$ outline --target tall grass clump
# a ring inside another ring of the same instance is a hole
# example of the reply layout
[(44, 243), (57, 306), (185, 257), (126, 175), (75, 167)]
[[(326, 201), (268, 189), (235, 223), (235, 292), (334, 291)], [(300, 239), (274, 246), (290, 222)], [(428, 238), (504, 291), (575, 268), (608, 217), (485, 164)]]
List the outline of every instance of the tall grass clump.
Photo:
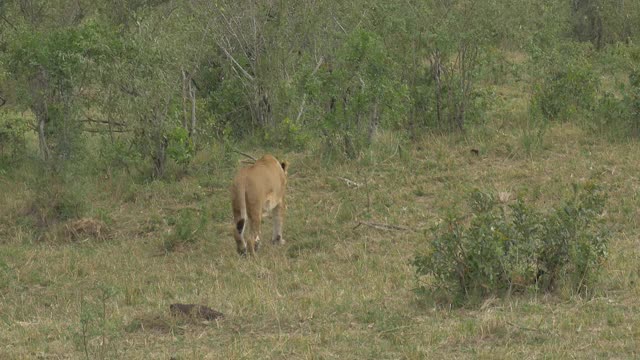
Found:
[(179, 211), (178, 216), (173, 216), (168, 219), (168, 223), (173, 229), (167, 234), (165, 236), (162, 243), (163, 250), (166, 252), (171, 252), (195, 243), (199, 240), (207, 221), (207, 216), (201, 211), (187, 208)]
[(606, 196), (599, 186), (591, 182), (581, 185), (574, 185), (571, 194), (558, 205), (549, 210), (542, 209), (526, 204), (521, 198), (510, 205), (499, 206), (494, 194), (476, 191), (470, 195), (471, 220), (467, 221), (460, 217), (451, 215), (434, 229), (426, 251), (416, 255), (413, 261), (419, 281), (419, 291), (425, 295), (432, 294), (436, 300), (444, 300), (457, 305), (492, 296), (502, 296), (525, 291), (548, 292), (561, 288), (575, 293), (586, 294), (591, 291), (607, 253), (608, 230), (602, 219)]

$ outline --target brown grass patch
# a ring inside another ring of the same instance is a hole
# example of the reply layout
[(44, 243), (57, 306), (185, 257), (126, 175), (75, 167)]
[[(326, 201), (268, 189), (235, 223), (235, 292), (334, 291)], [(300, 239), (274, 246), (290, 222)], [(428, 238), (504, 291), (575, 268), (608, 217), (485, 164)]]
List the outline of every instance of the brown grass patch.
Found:
[(66, 236), (73, 241), (86, 241), (91, 239), (100, 240), (107, 240), (110, 236), (110, 232), (106, 224), (99, 220), (91, 218), (80, 218), (82, 219), (70, 220), (64, 226), (64, 231)]

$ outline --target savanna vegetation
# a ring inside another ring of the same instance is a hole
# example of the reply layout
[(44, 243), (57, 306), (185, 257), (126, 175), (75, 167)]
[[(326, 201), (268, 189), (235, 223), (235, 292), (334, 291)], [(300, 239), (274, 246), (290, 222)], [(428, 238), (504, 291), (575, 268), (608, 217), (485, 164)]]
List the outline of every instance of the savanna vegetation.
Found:
[[(0, 0), (0, 345), (0, 358), (342, 358), (632, 358), (640, 356), (640, 251), (638, 246), (640, 131), (640, 2), (620, 0), (502, 0), (346, 1)], [(255, 258), (238, 257), (231, 233), (230, 181), (244, 158), (241, 152), (259, 156), (267, 152), (290, 162), (283, 246), (264, 244)], [(171, 315), (169, 305), (175, 303), (205, 304), (225, 314), (223, 319), (206, 320)]]

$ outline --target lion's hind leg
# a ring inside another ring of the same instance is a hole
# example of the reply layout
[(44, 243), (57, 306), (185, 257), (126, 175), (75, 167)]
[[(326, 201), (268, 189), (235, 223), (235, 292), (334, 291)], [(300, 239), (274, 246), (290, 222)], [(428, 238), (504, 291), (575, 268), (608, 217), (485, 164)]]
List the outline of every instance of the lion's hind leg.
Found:
[(249, 219), (249, 226), (250, 228), (249, 237), (247, 240), (247, 246), (249, 254), (253, 256), (259, 247), (261, 226), (262, 214), (258, 206), (256, 212), (255, 209), (250, 210)]
[(247, 252), (247, 245), (244, 239), (244, 235), (246, 227), (246, 220), (241, 218), (235, 222), (235, 227), (233, 231), (235, 242), (236, 240), (238, 254), (244, 256)]
[(273, 234), (272, 239), (273, 243), (282, 245), (286, 243), (282, 236), (282, 231), (284, 216), (284, 205), (280, 204), (273, 209)]

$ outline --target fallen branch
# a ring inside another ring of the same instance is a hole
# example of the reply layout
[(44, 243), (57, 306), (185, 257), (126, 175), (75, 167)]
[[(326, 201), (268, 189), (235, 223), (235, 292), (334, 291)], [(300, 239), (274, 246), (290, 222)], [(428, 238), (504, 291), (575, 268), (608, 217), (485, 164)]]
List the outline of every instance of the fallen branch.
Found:
[(251, 81), (254, 81), (254, 79), (236, 60), (227, 50), (227, 49), (220, 44), (218, 43), (219, 48), (223, 50), (223, 51), (230, 61), (235, 65), (234, 68), (238, 67), (237, 68), (245, 77)]
[(344, 181), (347, 185), (348, 186), (358, 188), (363, 185), (361, 184), (346, 178), (342, 177), (335, 177), (338, 179)]
[(194, 304), (185, 304), (177, 303), (170, 305), (170, 313), (175, 316), (184, 316), (191, 317), (197, 319), (210, 320), (214, 320), (224, 318), (224, 315), (220, 312), (209, 307), (204, 305)]
[(254, 162), (258, 161), (257, 160), (256, 158), (246, 153), (240, 151), (234, 148), (231, 148), (232, 151), (239, 154), (244, 156), (250, 159)]
[(354, 230), (361, 226), (361, 225), (365, 225), (371, 227), (381, 230), (388, 231), (394, 231), (392, 230), (401, 231), (411, 231), (412, 229), (408, 227), (400, 225), (387, 224), (371, 222), (367, 222), (359, 221), (357, 225), (353, 228)]
[(543, 330), (534, 328), (527, 327), (516, 324), (509, 321), (506, 321), (507, 324), (513, 327), (517, 328), (521, 330), (527, 331), (538, 332), (543, 332)]
[(128, 129), (114, 129), (110, 130), (106, 129), (83, 128), (82, 130), (83, 132), (92, 133), (105, 134), (110, 132), (117, 133), (123, 133), (132, 132), (132, 130)]
[(86, 119), (80, 121), (84, 122), (100, 124), (111, 125), (123, 127), (127, 126), (126, 125), (125, 123), (117, 122), (117, 121), (97, 120), (87, 116)]

